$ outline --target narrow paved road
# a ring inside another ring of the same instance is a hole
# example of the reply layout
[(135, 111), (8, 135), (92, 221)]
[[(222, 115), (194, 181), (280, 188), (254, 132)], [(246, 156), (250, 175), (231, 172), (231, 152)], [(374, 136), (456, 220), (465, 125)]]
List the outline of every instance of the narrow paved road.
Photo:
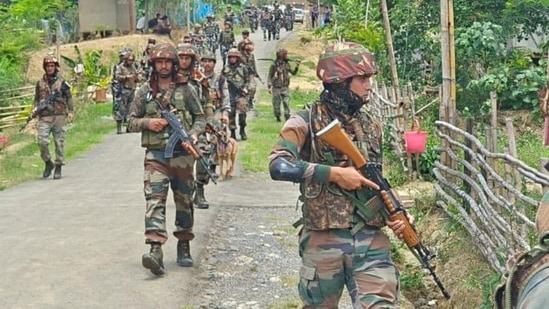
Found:
[[(138, 134), (110, 135), (106, 141), (67, 163), (63, 170), (62, 180), (36, 179), (4, 191), (0, 191), (0, 236), (0, 257), (2, 272), (0, 276), (0, 308), (180, 308), (190, 297), (200, 297), (189, 283), (198, 272), (197, 267), (181, 268), (176, 265), (176, 241), (172, 236), (164, 247), (166, 276), (156, 278), (141, 266), (141, 255), (148, 251), (143, 234), (143, 215), (145, 203), (142, 191), (143, 152)], [(297, 195), (296, 189), (292, 184), (268, 181), (246, 179), (237, 172), (234, 179), (207, 187), (207, 196), (212, 206), (207, 210), (196, 209), (195, 239), (192, 243), (192, 255), (198, 265), (205, 245), (209, 224), (215, 220), (216, 208), (226, 205), (241, 205), (268, 206), (293, 204)], [(277, 41), (263, 42), (261, 34), (255, 33), (251, 38), (256, 44), (256, 58), (270, 57), (275, 49)], [(167, 212), (169, 232), (173, 231), (174, 205), (170, 195)], [(260, 74), (264, 79), (267, 63), (260, 61)], [(281, 39), (288, 35), (282, 30)], [(256, 197), (257, 192), (261, 192), (261, 198)]]

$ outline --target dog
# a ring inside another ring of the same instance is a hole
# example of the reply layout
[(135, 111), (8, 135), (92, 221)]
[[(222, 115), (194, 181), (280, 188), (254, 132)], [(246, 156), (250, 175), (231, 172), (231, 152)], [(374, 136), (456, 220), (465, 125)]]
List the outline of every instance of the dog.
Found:
[[(238, 145), (237, 141), (233, 138), (229, 137), (226, 128), (217, 132), (217, 156), (219, 167), (219, 172), (220, 180), (228, 179), (232, 177), (232, 174), (234, 170), (234, 166), (238, 150)], [(224, 171), (225, 167), (227, 169)]]

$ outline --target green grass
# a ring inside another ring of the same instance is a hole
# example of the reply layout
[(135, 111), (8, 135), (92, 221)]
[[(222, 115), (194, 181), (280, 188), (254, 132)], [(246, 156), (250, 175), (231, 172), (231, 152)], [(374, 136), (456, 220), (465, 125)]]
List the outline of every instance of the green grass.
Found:
[[(39, 154), (39, 150), (34, 136), (17, 132), (19, 128), (14, 128), (3, 132), (9, 135), (10, 139), (9, 145), (13, 145), (14, 149), (10, 151), (0, 151), (0, 190), (3, 190), (28, 180), (35, 179), (40, 176), (43, 170), (44, 166)], [(68, 161), (80, 153), (103, 141), (105, 134), (114, 130), (114, 121), (110, 118), (112, 106), (111, 104), (86, 104), (77, 110), (74, 123), (68, 127), (65, 145), (65, 156)], [(54, 155), (54, 148), (53, 141), (50, 141), (50, 153)]]
[[(285, 122), (276, 122), (271, 102), (271, 96), (265, 89), (258, 92), (257, 103), (255, 107), (257, 112), (257, 116), (249, 121), (249, 130), (251, 133), (249, 139), (244, 143), (240, 143), (242, 152), (240, 158), (244, 170), (251, 172), (268, 172), (268, 157), (277, 140), (280, 130)], [(295, 90), (290, 93), (291, 98), (290, 103), (291, 109), (293, 113), (302, 108), (306, 103), (311, 102), (319, 95), (317, 93), (298, 90)]]

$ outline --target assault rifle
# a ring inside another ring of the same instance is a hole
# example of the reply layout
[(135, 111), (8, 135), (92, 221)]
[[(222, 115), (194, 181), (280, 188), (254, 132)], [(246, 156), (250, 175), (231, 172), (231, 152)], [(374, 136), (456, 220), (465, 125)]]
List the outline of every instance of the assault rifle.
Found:
[(24, 125), (20, 128), (19, 132), (22, 132), (31, 120), (37, 117), (53, 103), (62, 92), (69, 90), (71, 86), (65, 81), (64, 81), (59, 89), (50, 94), (46, 99), (39, 104), (37, 108), (33, 111), (31, 115), (28, 116)]
[(228, 82), (229, 86), (234, 88), (236, 90), (242, 95), (244, 95), (244, 93), (243, 88), (237, 85), (235, 81), (225, 76), (225, 80)]
[[(406, 210), (392, 192), (389, 184), (381, 173), (381, 164), (375, 163), (368, 163), (346, 133), (342, 130), (340, 122), (336, 119), (323, 129), (316, 134), (321, 140), (334, 148), (351, 159), (354, 165), (361, 173), (366, 178), (371, 180), (379, 186), (379, 194), (388, 211), (390, 221), (400, 220), (405, 223), (405, 228), (402, 234), (405, 243), (422, 265), (433, 277), (437, 285), (446, 299), (450, 299), (450, 295), (445, 288), (432, 267), (429, 263), (430, 260), (436, 257), (420, 240), (416, 229), (408, 219)], [(359, 209), (357, 213), (364, 221), (366, 217)]]
[(175, 114), (168, 109), (168, 106), (164, 107), (159, 100), (155, 99), (155, 101), (160, 108), (162, 117), (166, 119), (173, 132), (168, 139), (165, 151), (165, 158), (173, 158), (173, 153), (177, 143), (181, 142), (186, 151), (194, 157), (199, 162), (210, 177), (213, 183), (217, 184), (218, 175), (210, 169), (208, 162), (194, 144), (194, 142), (187, 133)]

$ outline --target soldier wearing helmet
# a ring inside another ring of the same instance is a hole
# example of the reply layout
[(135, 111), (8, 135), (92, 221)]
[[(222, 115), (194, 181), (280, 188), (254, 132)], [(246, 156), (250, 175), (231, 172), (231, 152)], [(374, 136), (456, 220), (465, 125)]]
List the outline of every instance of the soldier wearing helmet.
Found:
[(339, 120), (343, 129), (369, 163), (381, 165), (382, 153), (382, 124), (361, 106), (367, 103), (372, 87), (372, 77), (377, 73), (373, 55), (361, 45), (349, 41), (328, 46), (321, 54), (317, 66), (317, 76), (323, 81), (324, 89), (318, 100), (287, 120), (280, 132), (279, 139), (271, 152), (269, 164), (271, 179), (300, 183), (303, 227), (300, 232), (299, 251), (302, 262), (299, 285), (300, 296), (304, 307), (337, 308), (343, 289), (347, 285), (353, 305), (358, 308), (397, 308), (398, 288), (398, 272), (390, 256), (391, 248), (390, 241), (381, 228), (387, 224), (400, 239), (404, 226), (403, 220), (387, 221), (376, 183), (364, 177), (353, 165), (349, 158), (318, 138), (317, 133), (328, 126), (333, 120)]
[(250, 31), (245, 29), (245, 30), (242, 31), (242, 40), (237, 44), (237, 48), (241, 54), (244, 50), (244, 42), (250, 42), (251, 44), (251, 41), (249, 37), (250, 35)]
[(232, 29), (232, 25), (231, 23), (226, 21), (225, 24), (224, 31), (220, 33), (219, 40), (218, 44), (219, 42), (221, 56), (223, 60), (223, 66), (227, 65), (226, 64), (227, 52), (228, 54), (229, 49), (233, 47), (235, 43), (235, 36)]
[(145, 241), (150, 247), (150, 251), (142, 256), (142, 265), (156, 275), (163, 275), (165, 271), (163, 260), (162, 246), (168, 239), (166, 223), (166, 204), (169, 187), (173, 193), (176, 211), (174, 236), (177, 240), (177, 264), (182, 267), (192, 267), (193, 261), (190, 252), (190, 241), (194, 238), (193, 227), (194, 220), (192, 199), (195, 189), (193, 170), (195, 159), (184, 149), (181, 143), (176, 144), (172, 158), (167, 158), (165, 154), (166, 142), (174, 131), (161, 114), (161, 110), (167, 110), (174, 114), (193, 141), (197, 140), (197, 135), (205, 129), (205, 118), (198, 95), (194, 87), (188, 84), (176, 84), (176, 75), (178, 64), (177, 50), (170, 44), (161, 43), (155, 45), (150, 56), (152, 71), (149, 81), (137, 90), (134, 103), (130, 109), (129, 129), (133, 132), (141, 132), (141, 146), (146, 149), (144, 164), (144, 188), (146, 204), (145, 217)]
[(198, 87), (194, 80), (195, 72), (199, 65), (199, 59), (200, 57), (195, 46), (189, 43), (181, 43), (176, 46), (177, 55), (179, 60), (178, 79), (178, 83), (184, 83), (191, 82), (193, 86)]
[[(216, 56), (212, 52), (208, 51), (201, 56), (201, 70), (199, 84), (202, 90), (203, 107), (207, 118), (207, 123), (217, 131), (219, 132), (225, 128), (229, 120), (230, 105), (227, 84), (224, 78), (219, 74), (214, 71), (216, 60)], [(205, 187), (209, 182), (210, 178), (207, 172), (201, 165), (196, 165), (196, 192), (193, 201), (196, 208), (205, 209), (210, 208), (205, 196)], [(199, 137), (198, 147), (202, 152), (205, 157), (210, 158), (209, 162), (211, 162), (210, 169), (215, 172), (217, 164), (217, 139), (215, 134), (207, 134), (204, 131)]]
[(263, 10), (260, 15), (260, 25), (262, 29), (263, 35), (263, 40), (266, 41), (267, 39), (267, 35), (269, 41), (271, 40), (271, 36), (275, 34), (272, 32), (273, 26), (272, 28), (273, 22), (273, 17), (271, 13), (266, 6), (265, 8), (264, 6)]
[[(45, 73), (41, 79), (36, 83), (33, 105), (33, 114), (42, 104), (46, 104), (44, 109), (38, 114), (37, 139), (41, 158), (45, 163), (45, 168), (42, 174), (43, 178), (48, 178), (54, 170), (54, 179), (61, 179), (61, 169), (64, 162), (64, 156), (65, 126), (67, 121), (72, 123), (73, 119), (73, 102), (69, 84), (60, 76), (59, 71), (60, 66), (56, 57), (52, 54), (48, 54), (43, 59), (43, 68)], [(56, 156), (53, 162), (49, 149), (50, 134), (53, 135)]]
[(235, 18), (235, 12), (233, 11), (231, 6), (228, 6), (226, 11), (224, 17), (225, 22), (228, 22), (233, 23)]
[(206, 47), (212, 52), (215, 53), (217, 49), (220, 32), (219, 26), (217, 22), (215, 22), (214, 15), (210, 14), (208, 15), (207, 16), (207, 20), (204, 24), (203, 26), (206, 43)]
[[(113, 116), (117, 126), (117, 134), (122, 134), (122, 124), (127, 125), (129, 107), (134, 99), (134, 95), (139, 77), (139, 73), (135, 63), (135, 57), (132, 51), (127, 50), (124, 54), (122, 63), (116, 66), (114, 77), (116, 82), (116, 92), (113, 97), (115, 101), (113, 109)], [(127, 128), (125, 132), (129, 132)]]
[(236, 119), (238, 114), (238, 123), (241, 140), (246, 140), (247, 136), (245, 130), (246, 125), (248, 97), (251, 77), (248, 68), (241, 61), (242, 56), (236, 48), (232, 48), (227, 52), (228, 64), (223, 68), (222, 73), (228, 84), (231, 110), (229, 117), (229, 126), (231, 137), (236, 139)]
[(250, 75), (250, 79), (248, 99), (248, 106), (247, 104), (248, 109), (253, 109), (254, 107), (255, 94), (257, 89), (257, 84), (254, 78), (258, 78), (261, 82), (261, 78), (259, 77), (256, 65), (255, 57), (253, 53), (254, 49), (253, 43), (250, 39), (246, 39), (241, 42), (241, 46), (242, 50), (240, 52), (242, 56), (241, 58), (242, 62), (247, 68)]
[(280, 8), (278, 3), (274, 3), (274, 8), (271, 13), (272, 19), (272, 24), (271, 24), (273, 36), (274, 39), (279, 40), (280, 36), (280, 29), (281, 29), (284, 17), (284, 13), (283, 12)]
[(202, 25), (201, 25), (197, 23), (194, 26), (193, 32), (190, 34), (191, 40), (191, 42), (195, 47), (199, 53), (202, 53), (205, 49), (204, 45), (205, 39), (205, 35), (203, 31), (202, 30)]
[(289, 87), (291, 75), (296, 75), (299, 69), (300, 61), (297, 59), (295, 68), (292, 70), (287, 57), (287, 50), (283, 49), (278, 49), (276, 53), (276, 58), (269, 68), (267, 83), (269, 93), (272, 94), (272, 102), (274, 114), (277, 122), (281, 122), (281, 102), (283, 107), (285, 120), (288, 120), (291, 112), (290, 107), (290, 94)]

